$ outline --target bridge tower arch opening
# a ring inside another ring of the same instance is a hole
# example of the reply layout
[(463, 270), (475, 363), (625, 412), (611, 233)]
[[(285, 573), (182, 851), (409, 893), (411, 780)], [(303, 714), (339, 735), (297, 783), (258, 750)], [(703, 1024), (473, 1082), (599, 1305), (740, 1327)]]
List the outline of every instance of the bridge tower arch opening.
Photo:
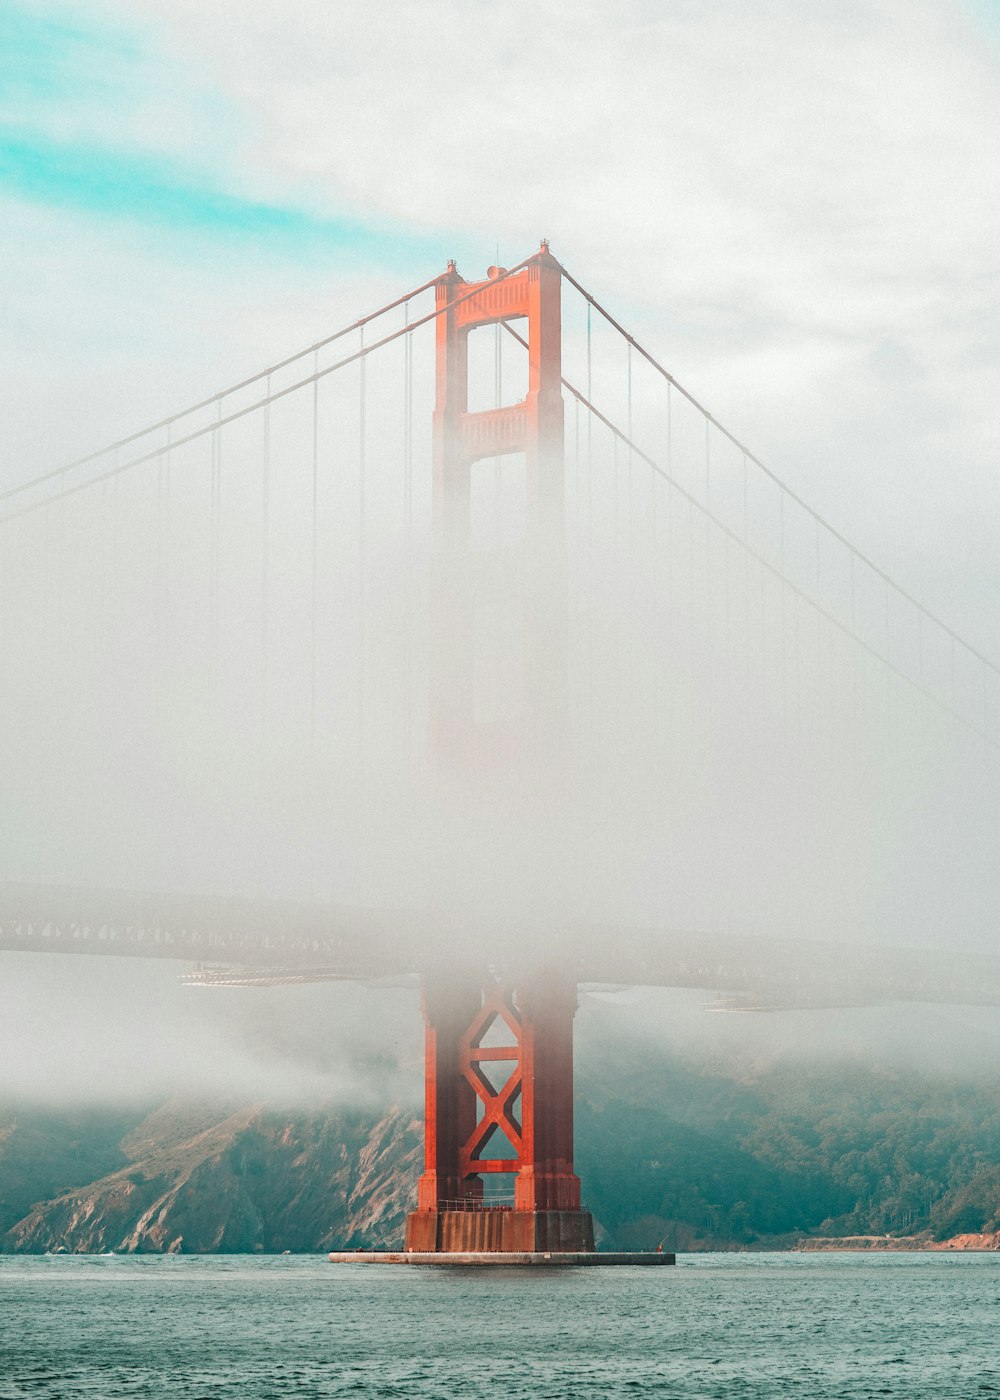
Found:
[[(561, 267), (544, 242), (538, 254), (512, 274), (494, 267), (486, 281), (466, 283), (452, 262), (436, 284), (436, 391), (433, 425), (432, 631), (430, 745), (439, 772), (469, 781), (492, 763), (549, 764), (558, 753), (566, 733), (567, 613), (564, 525), (564, 411), (561, 362)], [(483, 723), (476, 692), (477, 616), (473, 599), (484, 582), (482, 562), (476, 558), (472, 487), (474, 469), (491, 458), (523, 473), (523, 527), (516, 545), (516, 577), (521, 596), (519, 707), (516, 712)], [(477, 329), (519, 321), (527, 322), (527, 391), (522, 401), (475, 411), (469, 410), (469, 337)]]

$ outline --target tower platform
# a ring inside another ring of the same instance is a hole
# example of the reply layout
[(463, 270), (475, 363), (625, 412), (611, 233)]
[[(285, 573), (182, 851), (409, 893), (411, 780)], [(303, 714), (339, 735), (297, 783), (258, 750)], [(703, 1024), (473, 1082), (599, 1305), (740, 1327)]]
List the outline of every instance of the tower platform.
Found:
[(507, 1207), (495, 1208), (473, 1200), (463, 1203), (464, 1209), (413, 1210), (407, 1217), (404, 1247), (406, 1253), (463, 1253), (511, 1252), (526, 1254), (594, 1252), (594, 1221), (587, 1210), (526, 1210)]
[(423, 1252), (356, 1251), (352, 1252), (332, 1252), (327, 1256), (332, 1263), (383, 1264), (428, 1266), (523, 1267), (529, 1266), (557, 1267), (662, 1266), (676, 1264), (676, 1254), (663, 1252), (610, 1252), (580, 1251), (576, 1252), (500, 1251), (445, 1251)]

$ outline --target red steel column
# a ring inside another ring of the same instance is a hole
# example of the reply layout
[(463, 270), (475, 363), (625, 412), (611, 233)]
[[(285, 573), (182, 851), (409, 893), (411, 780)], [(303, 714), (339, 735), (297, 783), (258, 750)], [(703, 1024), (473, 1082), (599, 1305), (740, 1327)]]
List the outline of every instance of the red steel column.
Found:
[(573, 1020), (578, 1005), (575, 983), (547, 974), (519, 988), (519, 1005), (522, 1021), (522, 1161), (515, 1183), (515, 1209), (578, 1211), (581, 1203), (580, 1182), (573, 1169)]
[(526, 270), (528, 338), (528, 388), (524, 409), (528, 422), (525, 438), (530, 499), (536, 507), (535, 520), (550, 528), (561, 529), (563, 521), (564, 489), (564, 410), (561, 373), (561, 267), (543, 242), (541, 251)]
[(525, 442), (528, 500), (528, 605), (531, 617), (525, 658), (528, 693), (527, 743), (535, 761), (547, 763), (559, 753), (567, 738), (567, 690), (568, 684), (565, 513), (565, 456), (561, 361), (561, 267), (544, 242), (537, 258), (527, 267), (528, 387), (524, 410), (527, 419)]
[(460, 1151), (476, 1126), (476, 1095), (462, 1072), (462, 1040), (480, 1008), (481, 994), (478, 981), (425, 977), (421, 1004), (425, 1018), (425, 1168), (418, 1184), (418, 1210), (436, 1210), (441, 1202), (482, 1197), (482, 1181), (477, 1177), (464, 1179), (460, 1167)]
[[(441, 767), (462, 762), (470, 746), (473, 708), (471, 623), (468, 610), (466, 573), (470, 524), (471, 478), (462, 446), (462, 426), (468, 403), (468, 357), (467, 334), (459, 324), (461, 307), (441, 312), (435, 323), (436, 351), (436, 397), (433, 415), (433, 455), (432, 654), (429, 728), (431, 749)], [(435, 287), (436, 309), (447, 307), (468, 288), (452, 260)]]
[[(546, 973), (518, 983), (515, 999), (496, 981), (426, 979), (424, 997), (426, 1024), (426, 1096), (425, 1169), (418, 1186), (418, 1207), (406, 1219), (407, 1251), (593, 1251), (593, 1219), (581, 1207), (580, 1182), (573, 1169), (573, 1093), (572, 1026), (577, 1003), (575, 984), (558, 974)], [(483, 1173), (514, 1173), (514, 1207), (483, 1204)], [(480, 1064), (493, 1060), (515, 1061), (514, 1072), (498, 1091), (480, 1071)], [(516, 1044), (483, 1046), (482, 1041), (499, 1013), (516, 1034)], [(504, 1131), (518, 1154), (512, 1159), (489, 1152), (489, 1128), (494, 1123)], [(477, 1105), (483, 1114), (477, 1125)], [(514, 1111), (519, 1092), (520, 1112)]]

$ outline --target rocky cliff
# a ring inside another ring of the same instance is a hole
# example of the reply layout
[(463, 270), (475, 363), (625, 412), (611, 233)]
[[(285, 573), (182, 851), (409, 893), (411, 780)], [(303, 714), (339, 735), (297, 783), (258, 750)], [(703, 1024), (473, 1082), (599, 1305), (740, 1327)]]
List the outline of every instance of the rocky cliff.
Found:
[[(654, 1248), (662, 1238), (677, 1249), (794, 1247), (802, 1238), (861, 1242), (881, 1248), (887, 1236), (955, 1246), (964, 1238), (988, 1249), (1000, 1234), (1000, 1092), (992, 1077), (947, 1077), (853, 1062), (801, 1064), (793, 1059), (708, 1066), (617, 1034), (582, 1047), (578, 1060), (576, 1114), (577, 1165), (600, 1237), (611, 1248)], [(369, 1107), (290, 1110), (242, 1102), (191, 1103), (179, 1100), (132, 1109), (49, 1112), (27, 1105), (0, 1107), (0, 1249), (23, 1251), (318, 1251), (333, 1247), (398, 1246), (420, 1167), (423, 1128), (412, 1108), (393, 1107), (387, 1082), (372, 1078)]]
[[(96, 1179), (79, 1181), (40, 1202), (8, 1226), (2, 1242), (7, 1250), (236, 1252), (327, 1249), (364, 1243), (393, 1244), (401, 1237), (404, 1215), (420, 1167), (421, 1129), (410, 1114), (392, 1110), (384, 1116), (338, 1111), (288, 1117), (252, 1104), (232, 1110), (172, 1102), (146, 1116), (121, 1138), (117, 1148), (122, 1164)], [(83, 1160), (75, 1172), (69, 1159), (62, 1172), (87, 1176)], [(7, 1140), (18, 1135), (17, 1123), (7, 1125)]]
[(809, 1237), (798, 1242), (797, 1248), (804, 1252), (842, 1251), (861, 1252), (949, 1251), (1000, 1252), (1000, 1232), (963, 1234), (937, 1241), (929, 1231), (910, 1236), (874, 1235), (830, 1237)]

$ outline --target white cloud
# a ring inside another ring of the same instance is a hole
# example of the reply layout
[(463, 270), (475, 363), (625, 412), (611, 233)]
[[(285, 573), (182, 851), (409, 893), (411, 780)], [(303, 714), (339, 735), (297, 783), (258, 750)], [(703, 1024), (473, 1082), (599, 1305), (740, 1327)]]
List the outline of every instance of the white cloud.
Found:
[[(280, 8), (241, 1), (115, 0), (103, 13), (159, 33), (170, 69), (189, 69), (245, 115), (241, 139), (227, 147), (228, 178), (258, 197), (298, 201), (324, 214), (357, 214), (440, 236), (442, 260), (453, 250), (485, 265), (497, 240), (508, 260), (523, 254), (544, 233), (564, 260), (636, 324), (651, 345), (794, 484), (988, 647), (1000, 616), (995, 605), (954, 575), (953, 532), (971, 531), (971, 570), (998, 581), (975, 522), (1000, 525), (994, 409), (1000, 291), (1000, 171), (992, 156), (1000, 123), (998, 56), (964, 10), (941, 0), (870, 0), (840, 7), (786, 0), (763, 4), (532, 4), (315, 2), (303, 0)], [(280, 315), (289, 284), (264, 265), (259, 278), (277, 351), (286, 348), (301, 319)], [(209, 138), (182, 101), (160, 119), (193, 151)], [(185, 352), (191, 376), (218, 363), (210, 338)], [(212, 301), (212, 277), (192, 278), (189, 297)], [(136, 345), (136, 379), (154, 369)], [(180, 292), (176, 330), (189, 324)], [(220, 302), (234, 294), (222, 275)]]
[[(510, 262), (547, 234), (557, 254), (775, 468), (917, 594), (993, 653), (1000, 616), (996, 402), (1000, 276), (997, 56), (960, 9), (944, 0), (860, 0), (835, 7), (812, 0), (555, 4), (292, 0), (279, 8), (249, 0), (104, 0), (97, 11), (125, 29), (140, 21), (162, 47), (163, 73), (189, 75), (175, 86), (157, 79), (120, 132), (123, 145), (186, 157), (217, 174), (221, 189), (433, 236), (473, 276), (499, 251)], [(20, 205), (6, 207), (3, 293), (9, 328), (6, 481), (127, 430), (313, 339), (434, 269), (416, 265), (405, 275), (375, 246), (367, 268), (274, 258), (264, 246), (239, 255), (224, 243), (139, 232), (132, 221)], [(956, 821), (944, 849), (937, 827), (902, 846), (908, 860), (924, 849), (923, 879), (875, 860), (901, 924), (918, 928), (934, 856), (975, 903), (994, 864), (992, 808)], [(114, 134), (115, 117), (91, 109), (54, 115), (53, 135)], [(860, 803), (844, 799), (844, 868), (861, 857)], [(805, 855), (829, 862), (832, 839), (820, 820), (799, 832)], [(688, 805), (681, 816), (688, 840), (720, 830), (715, 809), (695, 828)], [(754, 836), (772, 856), (780, 841), (759, 821)], [(966, 879), (955, 862), (964, 849), (979, 863)], [(938, 813), (924, 791), (912, 808)], [(212, 112), (237, 113), (217, 129)]]

